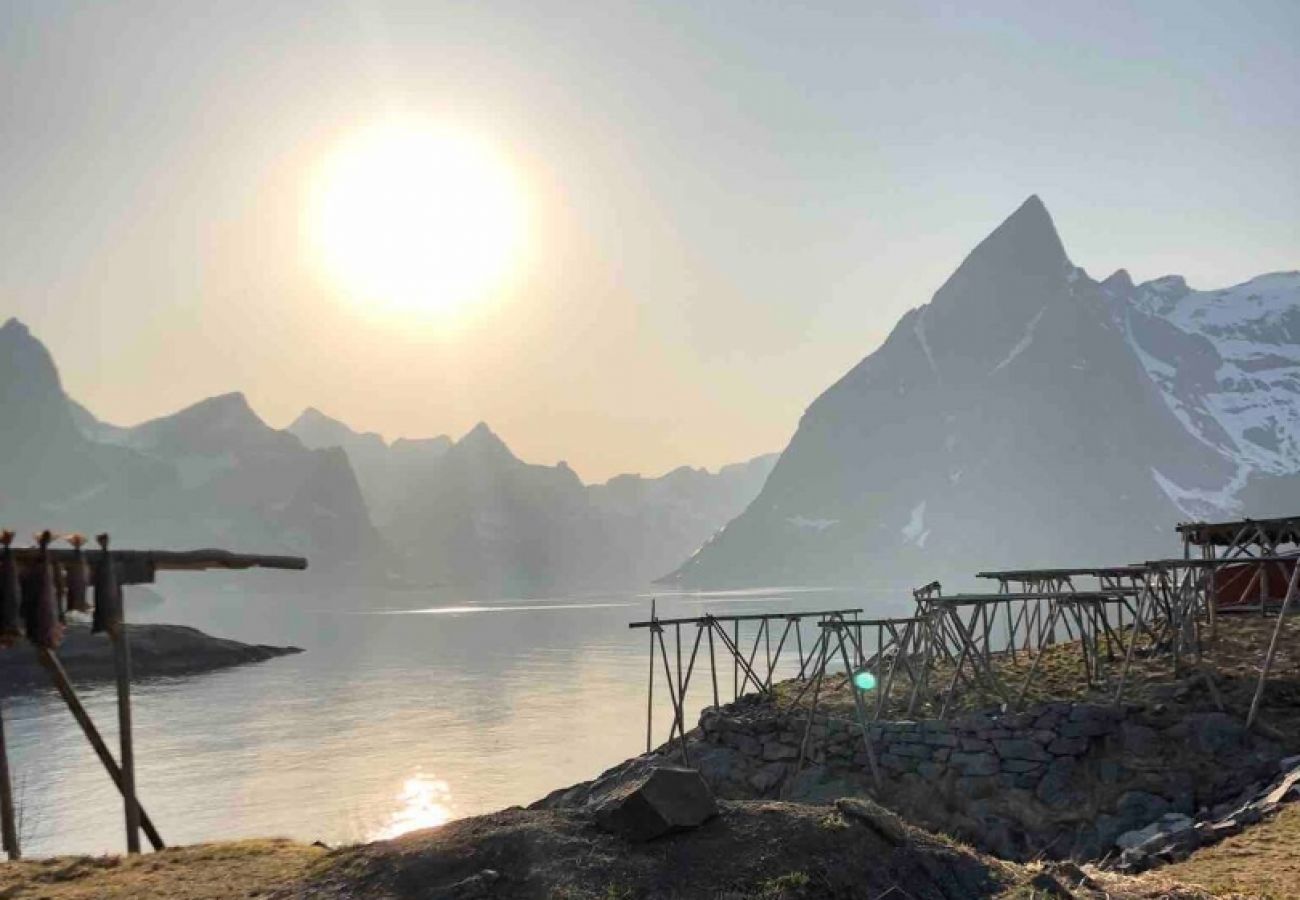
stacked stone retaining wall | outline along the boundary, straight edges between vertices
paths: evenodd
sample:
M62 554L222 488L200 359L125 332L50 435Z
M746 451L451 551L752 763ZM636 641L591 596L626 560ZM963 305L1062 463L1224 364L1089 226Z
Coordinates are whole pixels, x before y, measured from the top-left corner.
M1025 712L969 714L949 720L880 722L868 725L883 781L880 790L871 782L861 728L853 718L815 714L805 740L806 712L780 712L766 702L746 700L702 713L693 762L722 796L819 801L855 793L875 793L911 821L947 832L1007 858L1052 857L1097 858L1113 851L1116 837L1172 813L1209 815L1215 808L1232 803L1258 779L1272 774L1286 750L1247 731L1239 720L1219 711L1165 717L1146 709L1055 702Z

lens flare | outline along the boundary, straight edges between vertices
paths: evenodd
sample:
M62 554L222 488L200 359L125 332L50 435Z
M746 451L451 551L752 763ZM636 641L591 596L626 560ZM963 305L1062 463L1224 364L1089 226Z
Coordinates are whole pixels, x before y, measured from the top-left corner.
M852 679L854 685L857 690L863 692L868 692L874 690L877 684L876 678L872 672L865 670L859 670L853 674Z

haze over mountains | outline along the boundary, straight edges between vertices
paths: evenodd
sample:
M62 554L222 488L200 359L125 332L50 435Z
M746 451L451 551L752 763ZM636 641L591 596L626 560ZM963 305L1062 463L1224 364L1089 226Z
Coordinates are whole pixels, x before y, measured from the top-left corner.
M1222 291L1193 291L1177 276L1137 285L1122 270L1099 282L1069 260L1045 206L1032 196L974 250L927 304L906 314L881 346L814 401L755 502L668 579L688 585L921 583L935 577L966 582L976 569L1015 566L1121 563L1167 555L1175 545L1170 526L1179 519L1294 514L1300 504L1300 272L1270 274Z
M171 415L128 428L105 424L65 395L48 350L16 319L0 327L0 522L18 527L113 531L119 542L160 546L213 546L308 555L313 571L362 581L438 585L498 596L637 586L657 577L694 587L911 584L938 578L965 581L977 569L1012 566L1119 563L1169 554L1175 520L1295 513L1300 507L1300 272L1273 273L1221 291L1194 291L1176 276L1135 285L1122 269L1099 282L1069 260L1044 205L1033 196L974 250L927 304L904 315L886 341L811 404L785 452L710 472L683 467L656 479L630 475L588 486L565 464L526 464L484 423L462 436L387 442L308 408L286 431L269 427L238 393L209 398Z
M482 423L456 443L447 437L386 442L377 435L359 433L311 408L285 430L274 429L261 420L239 392L209 398L172 414L128 428L107 424L65 395L51 354L22 323L11 319L0 330L0 484L0 523L30 531L49 526L60 532L110 530L119 545L222 548L308 555L313 573L360 582L450 586L479 594L531 594L559 590L636 587L676 565L754 498L775 459L774 454L712 473L684 467L659 478L620 476L603 485L585 486L564 463L553 467L524 464Z
M416 581L502 595L643 585L677 565L756 496L776 457L768 454L712 473L683 466L657 479L625 474L602 484L584 485L568 465L545 466L522 462L484 422L454 443L445 436L424 440L398 440L388 445L376 434L359 434L316 410L307 410L287 429L308 446L342 446L353 460L379 526L397 555L399 570Z

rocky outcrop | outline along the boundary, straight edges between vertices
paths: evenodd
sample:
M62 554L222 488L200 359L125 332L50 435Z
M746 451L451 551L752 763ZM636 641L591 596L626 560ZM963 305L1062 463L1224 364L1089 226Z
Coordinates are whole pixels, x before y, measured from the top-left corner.
M1278 777L1265 786L1252 785L1239 800L1220 805L1198 821L1178 813L1168 813L1143 828L1120 835L1115 844L1123 850L1116 867L1123 872L1141 872L1156 866L1185 859L1199 848L1209 846L1236 834L1274 814L1283 803L1300 801L1300 757L1289 757L1280 764Z
M162 624L132 624L127 626L131 649L133 679L189 675L251 663L303 652L298 648L248 644L211 636L190 627ZM104 635L92 635L85 624L70 624L58 654L71 679L79 684L112 680L115 672L111 641ZM33 648L25 642L0 651L0 684L6 692L20 692L49 684L49 677L40 664Z

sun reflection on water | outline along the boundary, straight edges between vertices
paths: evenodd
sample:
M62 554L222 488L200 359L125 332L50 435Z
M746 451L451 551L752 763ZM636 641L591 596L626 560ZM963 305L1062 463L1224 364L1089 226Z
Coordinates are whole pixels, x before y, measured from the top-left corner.
M446 781L426 776L421 772L406 780L397 796L399 807L389 818L387 822L370 836L370 840L387 840L412 831L443 825L452 818L450 787Z

